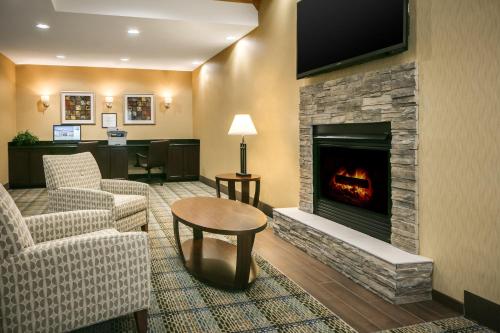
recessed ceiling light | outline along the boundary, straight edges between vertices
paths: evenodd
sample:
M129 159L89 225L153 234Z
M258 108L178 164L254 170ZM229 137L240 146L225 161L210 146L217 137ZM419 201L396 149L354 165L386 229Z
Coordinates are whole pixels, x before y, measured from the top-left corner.
M132 28L128 30L128 34L131 35L136 35L140 34L140 31L138 29Z
M38 23L36 26L37 28L45 30L50 28L50 26L46 24L42 23Z
M128 62L129 60L129 58L121 58L119 59L123 62Z
M200 65L204 62L200 61L193 61L192 64L195 65Z
M65 55L59 54L61 55L56 55L56 58L60 59L64 59L67 57Z
M233 41L237 39L235 36L228 36L227 35L226 40L230 41Z

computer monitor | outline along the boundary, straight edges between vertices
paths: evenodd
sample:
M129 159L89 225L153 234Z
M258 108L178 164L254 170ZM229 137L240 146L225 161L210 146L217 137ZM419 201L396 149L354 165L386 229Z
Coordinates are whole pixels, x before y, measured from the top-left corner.
M53 141L56 142L79 142L81 139L81 126L79 125L53 125Z

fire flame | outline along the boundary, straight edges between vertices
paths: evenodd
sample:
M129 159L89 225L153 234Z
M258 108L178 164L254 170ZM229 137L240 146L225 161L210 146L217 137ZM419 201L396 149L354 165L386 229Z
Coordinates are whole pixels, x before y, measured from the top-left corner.
M371 181L366 170L358 168L353 173L349 173L346 168L340 168L332 178L330 182L330 186L341 194L348 199L360 203L370 201L373 195L373 190ZM337 175L361 180L365 180L368 182L368 186L365 188L360 186L348 184L341 183L337 182L336 177Z

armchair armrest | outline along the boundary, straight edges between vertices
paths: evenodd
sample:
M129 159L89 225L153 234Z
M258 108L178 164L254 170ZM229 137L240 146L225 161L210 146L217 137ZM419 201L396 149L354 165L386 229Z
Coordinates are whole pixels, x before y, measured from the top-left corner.
M82 210L78 211L73 211L56 213L33 216L24 219L36 244L53 240L87 233L114 227L114 222L112 212L108 210Z
M113 194L98 190L66 187L62 187L55 190L49 190L48 192L50 209L54 212L60 212L64 211L101 209L108 210L114 210L114 198Z
M68 331L91 324L148 308L150 293L150 262L147 235L143 233L119 233L113 230L96 235L81 236L39 244L25 249L16 255L8 257L0 266L0 272L4 282L0 296L0 310L2 310L2 331L44 331L51 332ZM45 318L57 318L52 321ZM64 320L55 320L58 318L67 318Z
M143 183L131 181L123 180L105 179L101 179L101 188L103 191L110 192L115 194L132 195L141 195L146 197L149 202L149 185Z

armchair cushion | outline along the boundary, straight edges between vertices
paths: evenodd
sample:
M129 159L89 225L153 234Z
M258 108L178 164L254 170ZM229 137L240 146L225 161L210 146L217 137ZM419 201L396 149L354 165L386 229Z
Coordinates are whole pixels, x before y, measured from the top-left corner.
M101 175L98 165L93 156L89 151L84 153L69 155L44 155L43 160L47 189L50 190L54 190L63 187L83 188L99 190L100 188Z
M114 228L114 222L112 213L108 210L81 210L79 211L74 211L48 214L29 217L24 219L32 236L36 243L44 242L100 230Z
M75 210L98 209L112 210L114 206L114 195L111 193L99 190L89 189L71 188L65 187L48 191L49 203L49 209L53 212L58 212Z
M34 245L34 242L27 226L19 210L11 197L4 187L0 183L0 262L9 256L14 255L26 248Z
M113 193L114 194L134 195L138 195L145 196L147 199L149 196L149 185L143 183L131 181L124 180L104 179L101 182L101 190Z
M47 244L52 245L52 246L61 242L73 242L80 239L84 239L91 238L97 236L106 236L119 235L120 233L118 230L114 229L102 229L104 230L100 230L82 234L75 234L75 235L43 242L38 243L33 247L37 248L38 246L42 247L46 245Z
M0 314L2 318L0 331L39 332L57 332L68 331L144 309L149 308L150 286L150 259L148 250L147 235L143 233L119 233L114 230L105 230L94 233L41 243L26 249L14 256L10 256L0 266L0 273L3 282L0 286Z
M147 204L146 197L138 195L128 195L114 194L115 206L115 219L121 219L147 209Z

